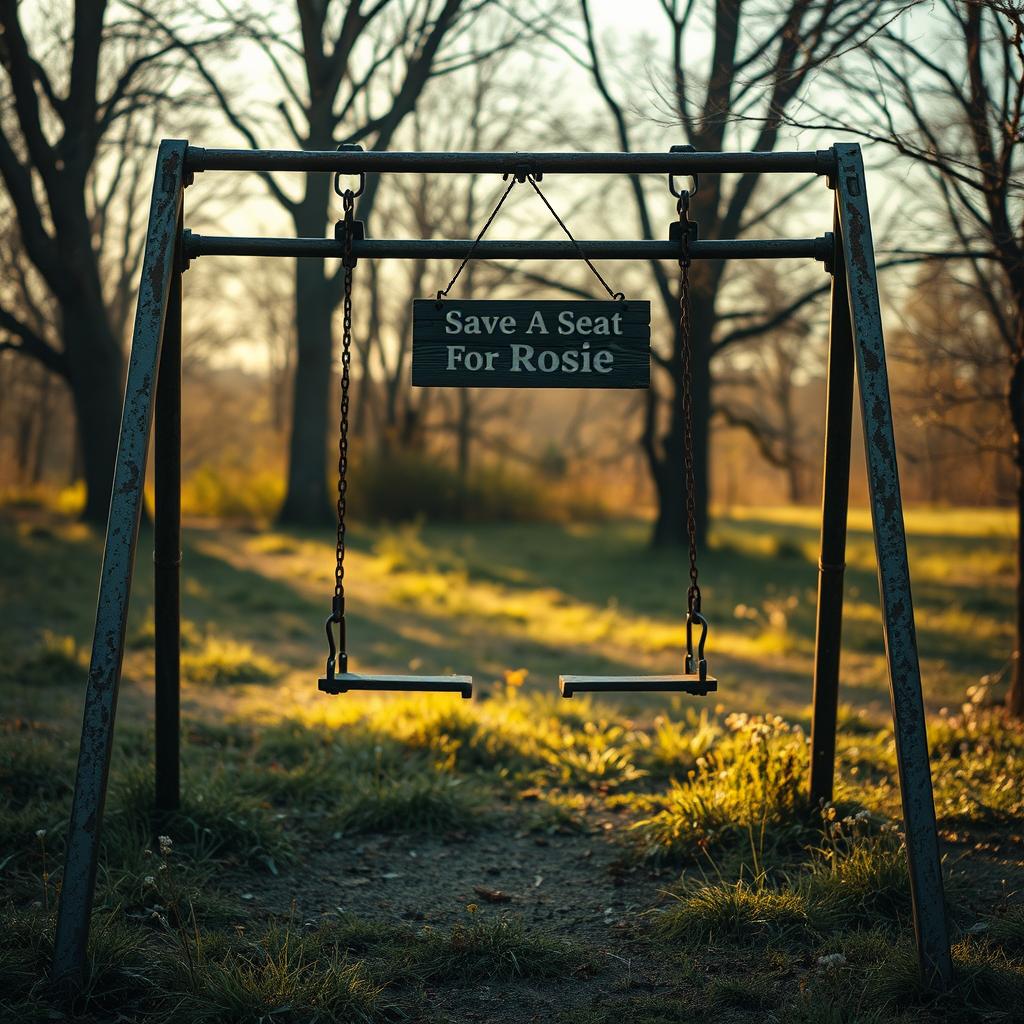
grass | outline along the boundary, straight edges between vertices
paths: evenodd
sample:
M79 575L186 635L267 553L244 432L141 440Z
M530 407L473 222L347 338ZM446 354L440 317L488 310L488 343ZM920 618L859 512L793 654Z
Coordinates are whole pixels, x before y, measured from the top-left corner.
M484 800L462 778L425 769L421 773L410 777L393 778L378 776L356 780L342 798L341 805L329 820L333 826L346 832L365 833L390 833L403 832L428 835L473 831L485 825Z
M478 525L471 532L420 524L352 530L349 634L356 670L474 673L478 698L325 698L314 691L332 582L331 536L197 526L188 530L184 570L183 807L157 815L152 802L152 586L140 572L129 627L87 983L70 1008L45 983L78 737L100 541L82 527L38 506L0 514L0 641L2 645L0 741L0 1017L154 1020L521 1020L537 1015L582 1022L785 1019L810 1024L1008 1020L1020 999L1024 949L1021 767L1024 730L994 710L1011 641L1012 524L1002 514L924 513L909 517L938 815L948 843L945 866L959 987L938 1001L917 983L896 773L869 542L861 516L852 516L835 806L806 808L808 700L814 617L816 518L805 511L734 512L719 520L703 570L706 609L713 609L710 659L722 686L715 703L680 699L560 700L553 692L557 672L678 671L682 560L645 550L643 523Z

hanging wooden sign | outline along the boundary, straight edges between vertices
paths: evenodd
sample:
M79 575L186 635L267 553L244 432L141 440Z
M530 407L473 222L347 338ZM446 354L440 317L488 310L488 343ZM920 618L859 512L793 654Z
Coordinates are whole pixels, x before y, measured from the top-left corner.
M636 389L649 387L650 305L648 301L613 301L447 300L420 299L413 302L412 385L421 386Z

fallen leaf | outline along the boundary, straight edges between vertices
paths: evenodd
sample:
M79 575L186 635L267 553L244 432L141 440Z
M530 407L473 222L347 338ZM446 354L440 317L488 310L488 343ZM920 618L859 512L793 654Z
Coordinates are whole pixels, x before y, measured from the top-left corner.
M483 886L473 886L474 892L484 900L488 902L497 903L502 903L511 902L512 896L500 890L493 890Z

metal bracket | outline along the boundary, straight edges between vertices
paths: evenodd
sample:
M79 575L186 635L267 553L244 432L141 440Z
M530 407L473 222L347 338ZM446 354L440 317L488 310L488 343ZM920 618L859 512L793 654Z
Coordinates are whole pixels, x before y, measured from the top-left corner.
M359 219L352 222L352 237L353 241L363 241L365 238L365 223ZM345 240L345 221L338 221L335 225L335 240L343 244ZM349 262L343 258L343 265L354 267L357 263L357 258L354 254Z
M669 228L669 240L679 245L682 241L682 223L677 220L670 223ZM699 240L699 225L697 221L687 220L687 233L691 243L695 242Z
M528 177L532 177L534 181L538 182L543 180L543 172L535 170L529 162L516 163L511 171L507 171L502 174L502 180L506 180L512 175L518 183L525 183Z

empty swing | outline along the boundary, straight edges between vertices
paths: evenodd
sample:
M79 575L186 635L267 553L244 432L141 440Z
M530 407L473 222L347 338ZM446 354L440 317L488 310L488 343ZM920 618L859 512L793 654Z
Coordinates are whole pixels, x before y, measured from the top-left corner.
M702 696L717 690L717 680L708 674L705 647L709 625L701 610L701 594L698 581L695 508L694 457L693 450L692 347L689 310L690 229L694 226L688 216L691 191L676 190L670 174L668 187L677 199L678 226L681 248L679 263L679 326L681 342L684 421L684 460L690 584L687 593L687 611L685 623L686 650L683 675L625 676L563 675L558 678L561 696L568 698L579 692L679 692ZM695 624L701 631L695 649L693 636ZM694 193L698 185L694 175Z
M318 680L319 690L331 694L340 694L352 690L460 693L463 699L472 698L472 677L464 675L429 676L425 675L364 675L349 672L345 614L344 565L346 529L348 449L348 419L351 367L352 317L352 272L355 262L352 252L352 242L358 231L354 216L354 201L363 191L365 177L361 174L357 191L339 189L340 174L336 174L334 183L335 191L342 197L344 218L337 231L343 235L344 251L343 259L344 285L341 392L340 407L335 587L331 613L325 622L329 650L324 677ZM338 637L336 642L333 627L337 627Z

